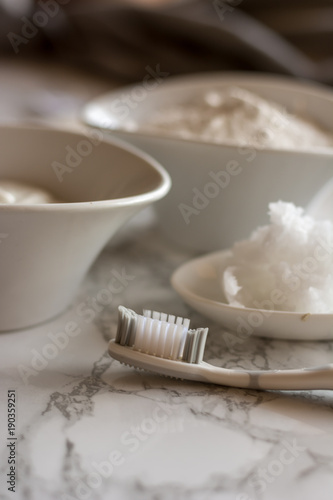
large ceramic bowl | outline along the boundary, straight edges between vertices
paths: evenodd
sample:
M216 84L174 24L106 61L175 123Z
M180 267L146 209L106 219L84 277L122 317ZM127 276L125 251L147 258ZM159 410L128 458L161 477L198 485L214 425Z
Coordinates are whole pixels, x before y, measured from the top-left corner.
M285 106L289 112L308 116L333 131L333 90L318 85L301 82L288 78L259 75L218 73L176 78L156 79L154 84L145 80L140 84L114 91L91 102L84 109L83 120L90 125L108 129L112 135L124 139L155 157L171 174L172 188L168 196L155 206L160 216L161 230L175 243L200 252L229 248L234 242L248 236L257 226L268 222L267 211L269 202L281 200L293 202L297 205L305 206L315 193L333 174L333 148L308 149L304 151L247 148L165 136L157 133L130 132L122 129L129 119L139 123L156 110L182 101L202 90L223 88L231 86L242 87Z
M80 283L93 261L106 243L119 227L140 209L161 198L166 194L170 186L169 176L155 160L116 140L104 139L97 131L89 133L41 128L0 126L0 180L6 179L31 184L50 191L61 203L30 205L0 204L0 331L22 328L42 322L61 312L70 303Z

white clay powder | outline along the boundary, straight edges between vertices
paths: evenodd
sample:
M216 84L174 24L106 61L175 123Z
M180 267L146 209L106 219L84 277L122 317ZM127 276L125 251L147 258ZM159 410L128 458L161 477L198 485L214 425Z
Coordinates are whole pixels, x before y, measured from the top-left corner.
M162 108L150 116L146 116L140 123L131 122L124 127L130 131L139 131L175 136L182 138L235 145L249 145L257 148L292 149L308 149L314 147L333 147L333 134L305 117L298 117L288 113L284 107L264 99L244 89L236 87L231 87L223 90L212 90L193 97L188 101Z
M236 243L231 251L231 255L222 276L222 287L227 303L234 306L264 309L273 309L286 311L310 313L333 313L333 224L330 220L316 221L312 217L305 215L303 209L292 204L280 201L269 205L270 225L260 227L252 233L249 239Z

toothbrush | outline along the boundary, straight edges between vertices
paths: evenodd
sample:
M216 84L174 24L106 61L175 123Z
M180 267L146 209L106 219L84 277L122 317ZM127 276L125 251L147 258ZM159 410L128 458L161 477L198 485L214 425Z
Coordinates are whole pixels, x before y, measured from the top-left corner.
M144 309L142 316L132 310L119 305L118 312L118 325L115 339L109 342L109 355L122 363L172 377L234 387L269 390L292 390L333 389L333 364L313 368L295 369L291 370L249 371L216 367L203 361L203 356L208 332L208 328L190 329L190 320Z

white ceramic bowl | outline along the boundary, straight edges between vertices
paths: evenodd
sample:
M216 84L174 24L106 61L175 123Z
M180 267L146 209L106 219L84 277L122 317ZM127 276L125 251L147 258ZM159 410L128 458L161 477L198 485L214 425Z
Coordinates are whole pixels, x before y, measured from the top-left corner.
M0 178L32 184L48 190L64 203L33 205L0 205L0 331L27 327L47 320L64 310L73 298L82 279L101 249L120 226L141 208L163 197L170 187L170 178L155 160L116 140L101 140L101 133L87 135L81 132L31 127L14 127L0 126Z
M92 126L108 128L112 134L127 141L154 156L171 174L172 188L168 196L155 206L160 216L161 229L173 242L197 251L204 252L230 247L236 241L246 237L257 226L268 222L267 211L269 202L281 200L293 202L297 205L305 206L313 195L333 174L333 149L326 148L304 151L288 151L267 149L257 150L204 142L174 138L153 134L123 131L122 126L130 118L138 122L154 110L182 101L198 91L235 85L249 90L263 97L284 105L290 113L307 115L329 129L333 129L333 91L320 85L301 82L288 78L260 75L217 73L166 79L150 91L144 82L112 92L93 101L86 106L83 115L83 120ZM235 161L238 166L238 174L231 168Z

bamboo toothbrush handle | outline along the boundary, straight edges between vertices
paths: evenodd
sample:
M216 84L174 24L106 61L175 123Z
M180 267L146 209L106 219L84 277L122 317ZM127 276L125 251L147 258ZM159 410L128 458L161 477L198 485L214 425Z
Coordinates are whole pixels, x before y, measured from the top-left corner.
M231 369L227 369L215 367L206 363L201 363L203 369L201 373L205 380L209 382L236 387L245 388L273 390L301 390L326 389L333 390L333 364L313 368L286 370L254 371L247 371Z

